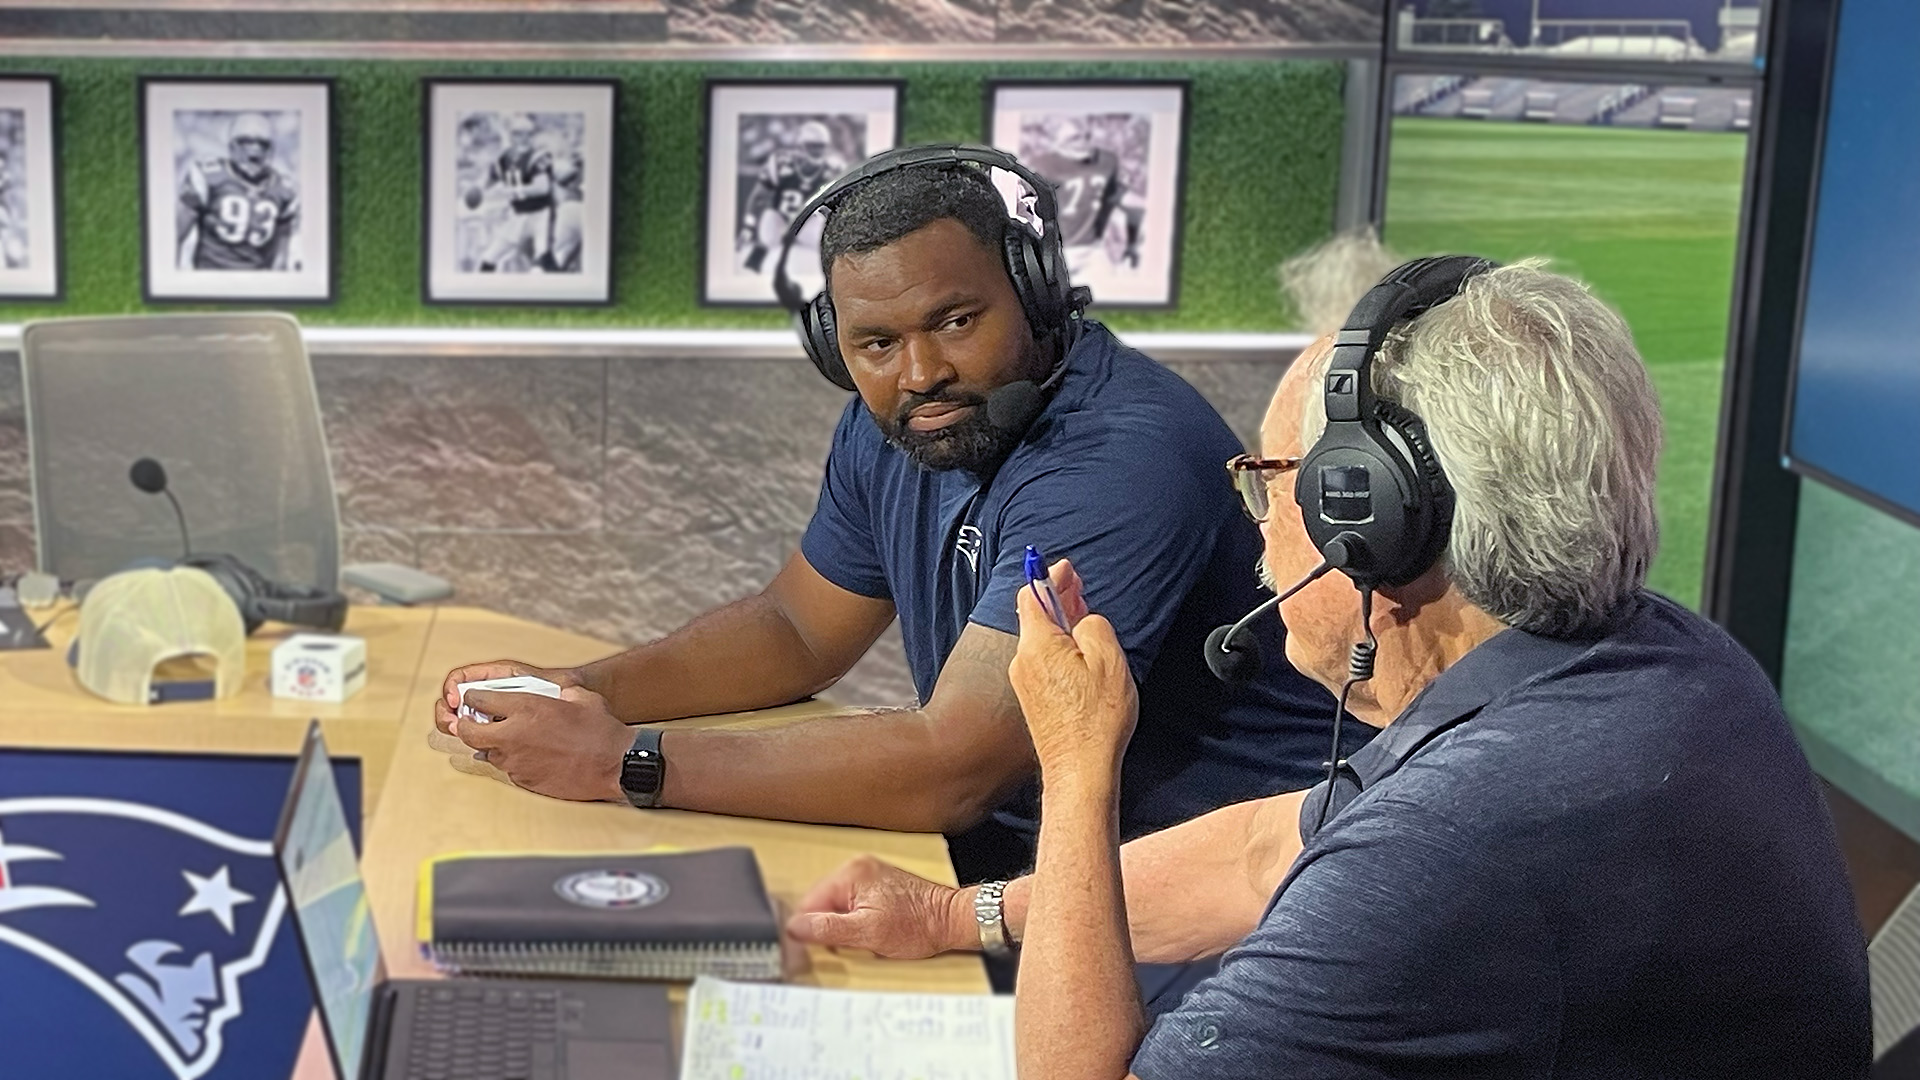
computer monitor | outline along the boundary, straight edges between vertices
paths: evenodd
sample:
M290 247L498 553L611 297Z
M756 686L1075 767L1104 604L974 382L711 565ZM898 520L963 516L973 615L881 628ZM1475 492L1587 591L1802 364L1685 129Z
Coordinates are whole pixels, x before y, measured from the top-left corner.
M310 726L276 835L275 853L313 985L328 1045L340 1080L361 1080L376 991L382 980L379 945L347 820L318 722Z

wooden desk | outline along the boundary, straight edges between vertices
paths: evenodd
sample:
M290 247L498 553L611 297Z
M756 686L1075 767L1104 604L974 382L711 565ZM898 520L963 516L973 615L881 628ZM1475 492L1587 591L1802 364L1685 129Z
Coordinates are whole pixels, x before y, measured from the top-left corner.
M541 666L568 666L611 653L608 643L477 609L446 607L434 609L354 608L344 629L368 638L369 685L349 702L332 705L274 699L267 690L268 654L290 631L272 626L249 641L247 686L230 699L149 707L112 705L80 689L64 659L76 620L69 615L48 632L55 649L0 653L0 745L297 754L310 716L319 716L332 752L362 756L370 818L362 862L387 964L395 976L431 975L414 944L413 896L418 865L429 856L455 851L616 852L663 846L694 848L744 843L755 847L771 893L790 909L813 883L852 856L866 851L936 880L954 881L942 837L750 820L678 811L642 812L608 804L568 803L531 794L483 776L461 773L427 743L432 703L447 670L464 663L509 656ZM985 993L984 969L972 955L902 963L812 949L798 963L795 980L826 986ZM808 704L738 718L703 718L687 724L754 723L825 708Z
M472 609L443 609L427 645L416 686L416 707L408 710L362 862L390 974L415 977L432 974L413 941L414 891L419 864L432 855L457 851L526 852L631 852L662 845L690 849L745 843L756 850L770 893L789 910L814 883L854 855L866 852L938 881L955 882L941 836L763 821L672 810L645 811L603 803L570 803L535 795L487 777L455 771L447 756L428 745L432 702L447 671L460 663L506 655L539 666L569 666L607 654L612 647L598 641ZM812 948L799 958L793 980L822 986L950 992L987 992L984 970L976 956L956 955L906 963ZM701 718L688 724L760 723L827 710L811 703L733 718ZM512 628L511 649L502 650L503 630Z
M0 745L141 750L298 754L309 719L320 718L333 753L362 758L366 810L371 810L385 777L398 724L409 705L425 648L440 611L432 608L353 607L342 631L367 639L368 679L362 691L343 703L306 702L273 697L268 687L272 648L299 630L271 623L247 641L247 673L240 693L223 699L144 706L114 704L85 691L66 661L67 649L78 627L78 614L62 613L45 634L53 648L0 652ZM494 648L511 647L512 634L503 632L493 639Z

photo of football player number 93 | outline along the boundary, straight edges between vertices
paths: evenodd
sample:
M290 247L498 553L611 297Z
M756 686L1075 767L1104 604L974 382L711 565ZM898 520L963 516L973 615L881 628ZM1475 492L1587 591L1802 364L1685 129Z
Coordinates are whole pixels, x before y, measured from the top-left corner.
M143 81L143 150L147 213L147 290L150 299L235 300L325 300L331 298L331 84L323 82L189 81L151 78Z
M303 264L298 234L299 194L294 180L299 144L299 114L282 111L273 112L176 111L176 154L187 156L178 184L176 225L179 242L177 267L184 270L299 270ZM223 150L203 157L195 152L216 138L224 128Z

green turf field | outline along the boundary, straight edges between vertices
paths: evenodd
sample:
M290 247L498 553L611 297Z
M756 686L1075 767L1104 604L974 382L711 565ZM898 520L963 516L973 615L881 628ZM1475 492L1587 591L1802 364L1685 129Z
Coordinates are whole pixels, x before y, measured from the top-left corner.
M1665 411L1666 437L1658 490L1663 544L1650 576L1653 587L1691 605L1699 602L1746 139L1738 134L1536 125L1427 118L1396 118L1393 124L1384 238L1395 249L1412 254L1458 249L1505 260L1530 255L1550 256L1557 268L1583 278L1626 315L1648 364Z

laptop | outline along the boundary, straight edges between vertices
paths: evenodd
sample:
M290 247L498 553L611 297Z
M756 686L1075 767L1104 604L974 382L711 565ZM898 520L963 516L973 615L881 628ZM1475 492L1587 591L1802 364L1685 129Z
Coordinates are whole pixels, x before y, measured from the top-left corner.
M668 1080L672 1076L667 995L662 985L604 981L493 979L391 980L384 978L380 949L346 818L318 721L310 725L276 833L275 852L337 1077L344 1080Z

